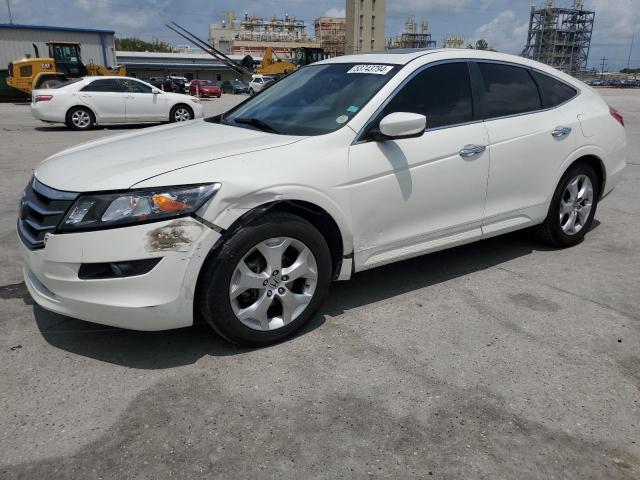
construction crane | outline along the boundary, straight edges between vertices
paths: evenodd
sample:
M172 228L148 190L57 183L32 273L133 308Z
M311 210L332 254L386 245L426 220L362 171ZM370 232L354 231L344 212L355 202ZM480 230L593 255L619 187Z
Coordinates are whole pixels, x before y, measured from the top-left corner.
M239 64L229 57L215 48L214 46L190 32L175 22L171 22L165 26L183 38L219 60L241 76L246 76L251 77L254 73L272 76L279 76L288 74L300 67L324 59L325 56L323 48L312 48L304 47L294 48L292 51L293 56L292 61L287 61L279 59L271 47L266 47L262 60L262 65L259 69L254 69L254 60L250 55L246 55Z
M215 47L184 28L175 22L171 22L170 24L165 24L165 26L186 40L204 51L220 61L227 66L240 75L250 77L254 74L253 63L253 58L249 55L245 56L240 63L237 63L229 57L215 48Z

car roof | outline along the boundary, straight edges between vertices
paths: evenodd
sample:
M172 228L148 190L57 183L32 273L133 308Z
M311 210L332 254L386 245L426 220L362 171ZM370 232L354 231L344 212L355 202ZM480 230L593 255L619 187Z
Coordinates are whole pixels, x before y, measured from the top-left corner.
M341 56L323 60L315 63L313 65L340 63L387 64L404 66L415 60L420 59L425 63L447 60L483 60L507 62L537 69L555 76L575 85L578 80L554 68L539 62L514 55L491 51L471 49L439 48L441 49L398 49Z
M317 64L330 63L383 63L390 64L405 65L414 60L421 57L432 57L436 60L468 58L466 59L476 59L499 60L517 63L526 63L528 60L518 56L496 52L483 50L450 48L428 49L418 49L409 48L407 49L397 49L381 51L377 51L336 57L316 62Z

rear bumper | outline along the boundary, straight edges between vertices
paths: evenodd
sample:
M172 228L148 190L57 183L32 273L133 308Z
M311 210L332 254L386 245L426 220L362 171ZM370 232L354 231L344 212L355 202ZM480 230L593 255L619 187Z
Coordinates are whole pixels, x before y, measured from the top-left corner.
M31 104L30 109L32 114L36 119L47 122L56 123L64 123L65 121L64 115L62 115L52 112L47 109L39 108L38 104Z
M71 317L96 323L135 330L162 330L190 326L193 322L193 301L198 274L207 254L220 235L191 217L177 220L101 231L70 234L56 234L49 237L44 248L32 250L23 245L24 266L23 271L25 283L34 300L44 308ZM86 280L77 277L81 264L127 261L161 257L160 262L145 275ZM171 242L172 237L180 240L175 243Z

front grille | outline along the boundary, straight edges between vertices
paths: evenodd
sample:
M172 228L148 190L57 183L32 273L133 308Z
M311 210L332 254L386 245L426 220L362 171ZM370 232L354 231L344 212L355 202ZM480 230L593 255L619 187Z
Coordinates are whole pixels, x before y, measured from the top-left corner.
M21 202L18 224L18 234L27 247L33 250L44 247L44 238L47 233L55 231L67 211L78 197L79 193L56 190L41 183L33 177L25 189Z

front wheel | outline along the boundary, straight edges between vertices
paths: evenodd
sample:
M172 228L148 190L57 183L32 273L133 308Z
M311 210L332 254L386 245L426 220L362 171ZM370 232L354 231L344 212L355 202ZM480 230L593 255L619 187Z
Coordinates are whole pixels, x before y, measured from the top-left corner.
M555 247L570 247L580 243L591 226L596 210L600 193L598 177L592 167L586 164L577 164L568 169L560 181L554 194L546 219L537 229L538 236L546 243Z
M192 110L188 107L184 105L177 105L172 108L170 115L170 122L181 122L190 120L194 119L194 114Z
M237 230L207 262L201 275L197 303L201 313L214 330L231 342L251 346L261 346L279 341L294 333L309 321L327 295L331 278L331 256L325 239L315 227L305 220L294 215L282 213L272 213L261 218L259 222L251 223Z

